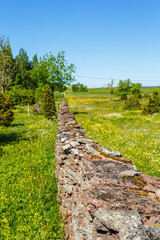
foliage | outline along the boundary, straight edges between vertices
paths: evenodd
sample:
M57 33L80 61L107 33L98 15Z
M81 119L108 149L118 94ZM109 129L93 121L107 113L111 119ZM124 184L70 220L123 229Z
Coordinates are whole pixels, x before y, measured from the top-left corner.
M148 104L144 107L143 112L146 113L152 114L155 113L159 113L160 111L160 94L157 93L159 92L154 92L153 95L149 96L149 100Z
M60 83L55 83L54 88L55 91L63 92L66 91L67 87L64 85Z
M37 79L38 83L38 87L48 85L52 90L53 93L56 87L60 91L64 91L66 85L70 85L70 83L74 81L74 77L72 75L75 71L75 66L72 64L68 65L68 62L66 61L64 52L62 51L61 53L60 51L56 57L55 56L51 54L47 54L36 64L31 73L32 80L36 81Z
M121 96L121 100L125 100L127 99L127 95L134 94L140 94L140 92L141 84L139 83L136 84L131 82L130 79L129 79L122 81L121 79L119 82L118 87L115 92L118 96Z
M10 124L13 120L13 106L11 101L9 97L5 98L3 94L1 92L0 95L0 126L4 125L5 126L9 126Z
M6 88L11 85L13 74L13 63L14 63L12 54L10 44L8 38L6 38L3 36L4 37L0 37L0 83L2 88L2 92L4 95Z
M38 115L43 114L42 103L40 102L38 102L34 104L32 110L32 111L34 115Z
M47 88L45 91L44 95L43 106L43 110L44 114L47 119L53 119L54 116L55 118L56 114L56 110L54 96L50 88Z
M136 110L141 109L141 105L139 101L139 96L137 95L133 95L128 99L126 100L125 105L125 109L128 109L133 110L131 109Z
M143 98L149 98L149 94L145 94L144 93Z
M1 157L0 200L1 200L0 209L0 239L33 239L37 240L42 239L47 239L60 240L64 239L64 229L61 217L59 213L59 202L57 199L58 188L57 190L57 182L55 174L55 168L54 147L57 129L57 120L49 121L42 116L27 115L27 113L19 113L17 108L16 113L12 126L7 128L0 127L0 147L2 148Z
M28 90L23 88L19 85L17 85L10 88L10 89L6 91L6 96L9 96L12 100L14 104L19 105L17 104L25 105L29 103L29 104L33 104L35 101L35 95L33 90Z
M79 88L78 84L73 84L72 87L72 91L75 92L79 92Z
M72 87L72 91L75 92L88 92L87 86L83 85L85 84L78 83L77 84L73 84Z
M27 53L22 47L19 51L19 55L17 55L15 60L16 68L16 75L14 83L14 85L20 85L23 87L21 88L30 89L34 89L38 86L37 85L36 81L31 80L31 69L33 68L33 64L29 61L29 56L28 58ZM34 61L36 61L35 59Z

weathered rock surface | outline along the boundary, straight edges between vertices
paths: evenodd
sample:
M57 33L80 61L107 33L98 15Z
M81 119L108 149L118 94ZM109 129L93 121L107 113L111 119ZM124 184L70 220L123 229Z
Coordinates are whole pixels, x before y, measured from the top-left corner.
M122 157L121 153L104 147L97 143L85 137L85 132L79 123L77 123L74 116L64 100L61 108L58 112L58 130L56 143L57 175L59 182L59 189L62 197L61 204L61 211L67 224L66 230L67 234L67 239L74 240L111 240L115 239L128 240L160 240L160 179L155 177L148 176L138 171L136 167L131 160Z

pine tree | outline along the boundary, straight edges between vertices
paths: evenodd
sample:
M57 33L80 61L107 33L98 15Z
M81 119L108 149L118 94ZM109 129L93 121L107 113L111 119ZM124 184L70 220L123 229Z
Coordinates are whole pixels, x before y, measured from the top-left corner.
M43 109L45 117L50 120L51 119L53 119L56 115L56 110L54 96L50 88L47 88L45 91L44 95L43 104Z
M1 92L0 95L0 125L9 126L10 124L13 120L13 110L12 112L13 107L12 103L9 97L5 98L3 94Z
M4 94L5 92L5 90L11 83L13 75L13 58L10 45L9 40L3 36L4 37L0 37L0 81L2 89L2 93Z

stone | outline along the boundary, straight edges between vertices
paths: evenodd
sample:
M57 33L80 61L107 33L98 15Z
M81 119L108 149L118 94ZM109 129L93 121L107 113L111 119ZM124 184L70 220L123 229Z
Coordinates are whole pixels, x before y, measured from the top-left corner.
M101 155L100 154L100 153L94 149L93 149L91 145L87 144L86 145L86 149L89 151L87 152L95 156Z
M79 142L75 141L70 141L71 146L74 147L80 145Z
M131 227L123 229L120 232L120 239L123 240L160 240L160 228L157 228L145 226L140 225L142 226Z
M113 156L122 157L122 154L119 152L114 150L108 149L110 148L101 147L101 149L105 154Z
M76 155L78 155L78 149L71 149L72 152Z
M142 224L140 215L139 214L139 213L132 211L127 211L121 210L117 211L113 210L108 210L101 208L99 208L95 213L95 217L108 228L118 232L122 229L127 227L128 228L133 226L134 227Z
M134 170L127 170L120 173L121 178L122 177L127 177L125 176L132 177L133 177L137 175L141 174L141 172Z
M157 189L156 192L155 192L157 197L160 198L160 189Z

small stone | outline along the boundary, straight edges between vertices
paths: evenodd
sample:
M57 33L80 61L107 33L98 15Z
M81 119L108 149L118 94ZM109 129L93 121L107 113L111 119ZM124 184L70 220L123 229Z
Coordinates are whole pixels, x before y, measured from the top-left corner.
M78 149L71 149L72 152L76 155L78 155Z
M70 144L68 144L62 147L64 151L65 150L66 150L70 148Z
M132 226L135 227L142 224L141 219L141 218L138 212L132 211L119 210L115 211L113 210L108 210L101 208L99 208L95 213L96 218L103 224L108 228L119 232L122 229L127 227L127 228Z
M92 145L86 144L86 148L88 151L90 153L95 156L99 155L101 154L90 146Z
M157 228L145 226L141 225L141 226L125 228L126 229L121 229L120 234L120 239L123 240L159 240L160 238L160 228Z
M157 189L156 192L155 192L157 197L160 198L160 189Z
M102 146L101 149L105 154L112 156L122 157L122 154L120 152L113 150L110 149Z
M60 139L62 140L61 141L62 143L66 141L68 139L65 137Z
M120 173L121 178L122 177L124 177L128 176L129 177L133 177L142 173L134 170L127 170Z
M79 142L75 141L71 141L70 143L72 146L73 147L78 146L76 145L80 145Z

